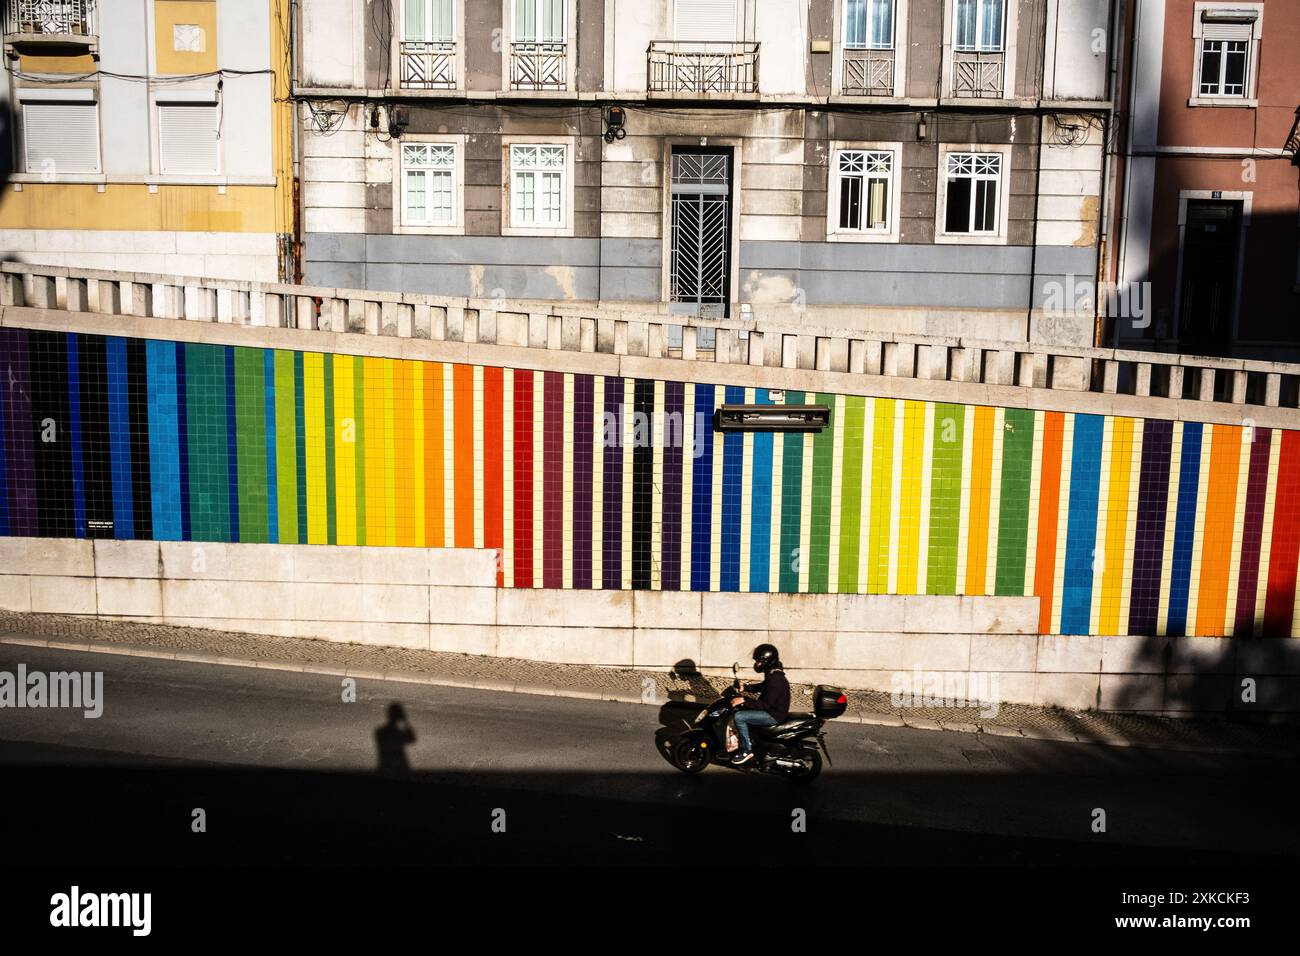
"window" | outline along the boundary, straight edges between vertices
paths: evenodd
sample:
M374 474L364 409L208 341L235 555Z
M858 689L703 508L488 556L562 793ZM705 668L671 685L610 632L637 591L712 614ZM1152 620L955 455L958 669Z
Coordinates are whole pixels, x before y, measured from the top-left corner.
M456 145L449 143L406 143L401 143L402 224L417 226L454 226L457 220L456 184Z
M534 228L563 228L567 221L567 146L560 144L519 144L510 146L510 163L511 223L513 227Z
M999 185L1004 157L999 153L949 153L946 159L945 215L944 232L950 234L995 235L999 233Z
M453 23L453 0L404 0L403 40L415 42L452 42L454 38Z
M891 227L890 205L892 190L894 154L888 151L843 150L838 153L836 171L838 182L838 230L846 232L889 232Z
M1200 94L1204 96L1244 96L1249 42L1245 40L1207 39L1202 41Z
M894 0L845 0L845 23L844 46L850 49L893 49L893 38Z
M67 173L96 173L100 171L99 139L97 105L92 102L59 103L55 102L30 102L22 105L23 133L26 172L54 177Z
M1235 2L1229 5L1197 1L1194 8L1193 35L1195 46L1194 70L1190 106L1207 106L1253 107L1257 105L1255 88L1264 5L1260 3Z
M515 42L566 42L566 19L565 0L515 0L513 29Z
M218 111L215 104L178 103L158 105L159 172L168 175L216 175L219 170L219 150Z
M1003 50L1004 22L1004 0L955 0L955 34L954 45L956 50L966 52L994 52Z

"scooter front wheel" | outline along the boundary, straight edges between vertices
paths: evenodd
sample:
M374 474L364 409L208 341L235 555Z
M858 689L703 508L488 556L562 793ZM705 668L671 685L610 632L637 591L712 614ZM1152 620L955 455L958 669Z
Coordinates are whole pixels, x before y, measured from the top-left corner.
M709 756L701 740L684 737L674 747L672 752L673 764L680 770L689 774L698 774L706 768L709 762Z

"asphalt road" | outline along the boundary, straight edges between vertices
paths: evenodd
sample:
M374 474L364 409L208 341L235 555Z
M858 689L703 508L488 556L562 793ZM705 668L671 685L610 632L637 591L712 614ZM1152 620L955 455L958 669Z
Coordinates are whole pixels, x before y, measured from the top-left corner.
M0 709L0 750L8 851L94 865L315 863L414 864L519 862L696 863L715 860L729 848L762 846L769 862L915 864L1234 865L1291 862L1300 851L1300 832L1290 819L1300 795L1294 757L1177 752L842 724L829 727L832 764L811 787L716 767L690 778L666 764L653 743L660 711L654 707L362 680L354 703L342 701L343 678L2 645L0 671L103 671L105 711L95 720L71 710ZM416 739L389 747L411 770L398 780L381 774L377 734L394 702L404 707ZM194 810L203 809L207 831L193 833ZM1105 832L1093 831L1098 809L1105 812ZM803 833L792 829L797 810L807 822Z

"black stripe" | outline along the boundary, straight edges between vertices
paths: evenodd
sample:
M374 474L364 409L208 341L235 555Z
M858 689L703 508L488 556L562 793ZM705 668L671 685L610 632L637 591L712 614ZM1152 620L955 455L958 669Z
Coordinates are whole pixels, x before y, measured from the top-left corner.
M79 350L82 452L83 463L85 510L87 523L86 536L90 538L114 538L114 521L108 403L106 340L101 335L79 335Z
M632 545L632 588L637 589L649 589L651 585L651 547L653 480L652 420L654 385L653 381L637 379L634 388L634 417L632 431L623 438L634 441L633 460Z
M72 537L75 533L75 516L71 467L73 428L70 415L66 342L64 333L32 331L29 337L30 381L39 535L49 537Z
M131 450L133 518L135 539L152 540L152 506L149 449L146 340L131 338L127 340L128 376L128 398L130 421L130 446Z

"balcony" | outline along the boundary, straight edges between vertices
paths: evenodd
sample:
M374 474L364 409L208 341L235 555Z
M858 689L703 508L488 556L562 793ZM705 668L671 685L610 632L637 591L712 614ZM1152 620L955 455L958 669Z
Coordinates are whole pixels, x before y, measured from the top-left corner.
M842 94L853 96L894 96L895 55L893 49L853 49L845 48L843 55Z
M515 90L547 90L560 91L567 88L567 42L513 42L510 48L510 89Z
M67 48L67 52L81 54L98 52L95 0L7 0L4 9L4 39L7 52L14 54L24 48L31 49L38 48L44 52L62 52L58 48Z
M452 41L404 41L400 43L399 55L400 63L399 76L400 88L432 90L443 89L455 89L457 85L456 54L456 44Z
M953 51L953 96L961 98L1004 98L1004 75L1005 53L1001 51Z
M653 41L648 48L648 71L647 88L649 93L698 95L715 94L756 94L758 90L758 70L759 44L755 42L737 42Z

